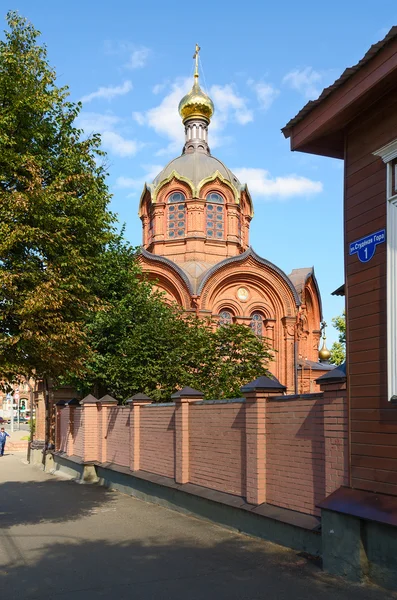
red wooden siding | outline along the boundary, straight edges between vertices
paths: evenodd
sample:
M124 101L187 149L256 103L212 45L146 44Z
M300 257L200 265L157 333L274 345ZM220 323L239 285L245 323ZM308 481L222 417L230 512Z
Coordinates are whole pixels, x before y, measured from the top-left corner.
M348 257L349 243L386 226L386 167L380 158L373 156L373 152L397 137L397 100L390 95L385 97L365 115L361 115L349 128L346 138L345 177L346 298L348 317L348 356L351 458L351 485L356 488L397 495L397 408L388 402L387 391L386 288L386 244L377 245L375 256L367 263L361 263L356 255Z

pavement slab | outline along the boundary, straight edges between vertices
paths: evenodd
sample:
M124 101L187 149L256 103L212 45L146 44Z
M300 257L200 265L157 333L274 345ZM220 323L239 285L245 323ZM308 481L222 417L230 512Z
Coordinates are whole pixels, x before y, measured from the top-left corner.
M10 600L62 600L68 598L75 600L88 600L100 598L126 599L219 600L377 600L397 598L397 594L369 585L354 585L324 574L316 563L295 552L265 541L239 534L204 521L94 485L84 485L44 473L39 467L27 465L23 455L7 453L0 462L0 595Z

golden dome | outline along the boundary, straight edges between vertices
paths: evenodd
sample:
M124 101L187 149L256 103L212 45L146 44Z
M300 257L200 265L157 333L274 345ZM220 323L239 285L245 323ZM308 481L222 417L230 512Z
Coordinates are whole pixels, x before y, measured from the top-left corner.
M326 344L325 338L323 338L323 343L322 347L319 351L319 357L320 361L328 361L331 355L331 352L327 349Z
M209 123L214 111L214 106L212 101L207 94L204 93L201 89L198 82L199 76L198 67L198 63L200 47L196 44L194 57L195 61L194 83L190 92L181 99L178 109L184 123L187 119L194 118L201 118L205 120Z
M188 118L203 118L209 123L214 111L214 106L212 101L209 96L202 91L198 83L198 75L195 75L195 82L190 92L181 99L178 109L184 123Z

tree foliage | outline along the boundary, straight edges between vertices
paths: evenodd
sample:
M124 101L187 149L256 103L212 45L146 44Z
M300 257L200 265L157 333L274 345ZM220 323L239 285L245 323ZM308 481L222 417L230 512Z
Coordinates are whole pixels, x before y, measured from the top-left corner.
M342 364L345 360L346 352L346 322L345 313L343 310L343 313L333 318L332 321L333 325L337 330L339 334L338 337L338 341L333 343L330 351L331 353L330 362L333 364L338 365Z
M1 290L0 337L0 370L2 377L11 380L20 375L75 381L83 390L104 390L121 399L142 390L156 399L167 399L176 389L188 385L203 390L207 397L219 398L239 395L240 386L265 372L270 353L267 344L245 326L235 325L214 329L213 323L184 314L176 307L167 305L164 299L142 275L133 248L113 230L114 218L107 208L110 196L106 184L106 175L97 158L104 155L100 148L100 135L94 135L86 139L74 123L82 106L69 101L67 87L57 87L55 71L48 64L46 48L38 43L39 32L16 12L10 12L4 40L0 41L0 286Z
M118 399L123 400L138 392L144 392L155 400L169 400L171 394L181 387L188 385L204 392L207 398L222 398L238 396L242 385L262 374L267 374L266 365L272 357L265 340L257 337L247 326L233 325L214 329L213 323L184 314L179 307L166 304L163 297L143 276L136 258L136 251L129 246L122 233L108 245L102 257L97 279L96 292L105 306L104 310L93 313L87 326L89 339L94 352L86 365L87 369L84 377L80 377L77 383L85 392L94 391L98 396L108 392Z
M97 157L101 155L99 135L83 139L82 132L73 125L81 107L69 101L67 87L57 87L55 71L48 64L46 47L38 44L39 31L14 11L7 15L8 29L0 43L0 277L1 299L0 332L0 368L3 376L10 378L21 373L28 376L34 371L38 376L56 377L68 370L82 370L89 348L83 324L87 311L92 310L97 301L92 289L98 258L110 237L113 218L107 207L109 197L103 168L98 166Z

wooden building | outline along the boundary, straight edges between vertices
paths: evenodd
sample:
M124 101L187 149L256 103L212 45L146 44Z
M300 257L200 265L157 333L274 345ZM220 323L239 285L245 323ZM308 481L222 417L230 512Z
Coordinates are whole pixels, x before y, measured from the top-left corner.
M310 102L284 127L283 134L290 139L291 150L344 159L344 213L345 281L347 328L347 386L349 415L350 467L350 487L341 489L323 503L324 510L347 515L360 520L389 527L397 525L397 271L397 27L393 27L383 40L372 46L358 64L346 70L334 84L324 90L318 100ZM378 552L377 568L392 560L392 546L395 560L397 546L395 540L383 554ZM356 534L367 551L372 542L368 530L366 540ZM383 532L377 529L377 545L381 544ZM364 569L362 560L357 557L358 571ZM350 552L348 543L340 552ZM393 539L397 540L397 529L393 529Z

